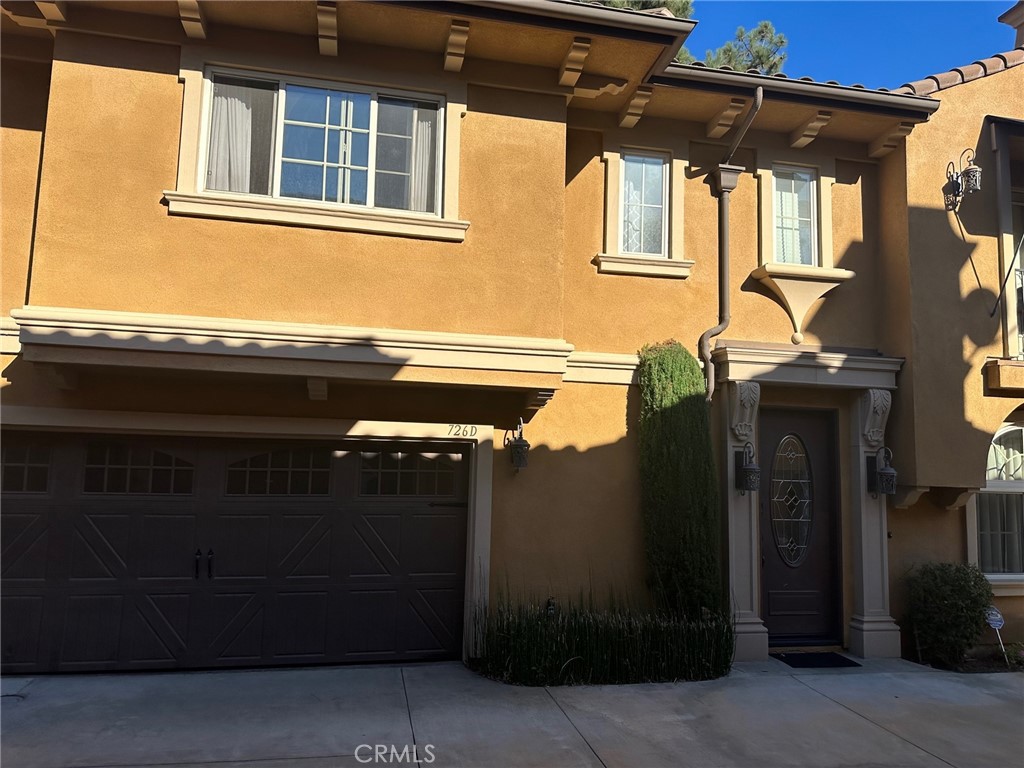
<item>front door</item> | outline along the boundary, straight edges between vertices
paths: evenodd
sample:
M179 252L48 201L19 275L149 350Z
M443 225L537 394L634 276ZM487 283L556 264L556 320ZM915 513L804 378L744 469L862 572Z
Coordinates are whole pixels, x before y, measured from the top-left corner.
M770 645L800 645L833 644L841 642L838 480L837 471L835 412L788 409L763 409L760 418L760 464L762 471L760 498L760 535L762 566L762 618L768 630Z

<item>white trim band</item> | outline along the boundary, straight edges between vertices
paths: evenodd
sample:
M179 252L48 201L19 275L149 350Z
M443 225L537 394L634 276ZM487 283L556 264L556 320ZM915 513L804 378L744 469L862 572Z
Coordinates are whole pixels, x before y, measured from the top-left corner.
M808 350L804 349L743 346L739 343L728 342L712 351L718 381L757 381L763 383L836 388L873 389L896 389L896 376L903 364L903 358L851 353Z

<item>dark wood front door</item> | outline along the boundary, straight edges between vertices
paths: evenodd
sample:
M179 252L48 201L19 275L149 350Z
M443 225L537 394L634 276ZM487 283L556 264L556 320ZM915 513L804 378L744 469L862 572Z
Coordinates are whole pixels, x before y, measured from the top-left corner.
M469 452L464 445L340 440L322 442L5 433L3 441L2 565L2 669L6 673L224 667L459 658L462 649Z
M834 644L841 641L840 561L836 426L834 412L787 409L762 409L759 438L762 475L760 498L760 535L762 562L762 615L772 645Z

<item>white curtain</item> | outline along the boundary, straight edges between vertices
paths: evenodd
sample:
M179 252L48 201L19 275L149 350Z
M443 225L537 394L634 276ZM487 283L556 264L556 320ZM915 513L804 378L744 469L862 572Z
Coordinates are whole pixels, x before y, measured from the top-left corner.
M214 92L207 188L215 190L246 193L250 192L250 162L252 151L252 90L246 86L223 83L216 83Z
M1024 573L1024 553L1021 548L1024 544L1024 494L1014 493L980 493L977 498L978 510L979 545L979 563L982 570L987 573Z
M434 167L436 157L435 130L437 112L433 110L424 110L417 108L414 112L414 123L412 147L410 190L410 210L433 213L435 207L433 197L435 184Z

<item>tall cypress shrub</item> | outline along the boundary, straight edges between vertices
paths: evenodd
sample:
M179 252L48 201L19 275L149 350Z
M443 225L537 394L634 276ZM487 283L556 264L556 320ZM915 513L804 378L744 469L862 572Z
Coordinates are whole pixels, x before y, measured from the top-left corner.
M699 616L704 609L719 612L724 606L719 563L719 506L716 471L712 452L709 411L703 374L695 358L679 343L672 340L641 349L638 376L641 404L639 432L643 514L649 585L657 608L670 612Z

